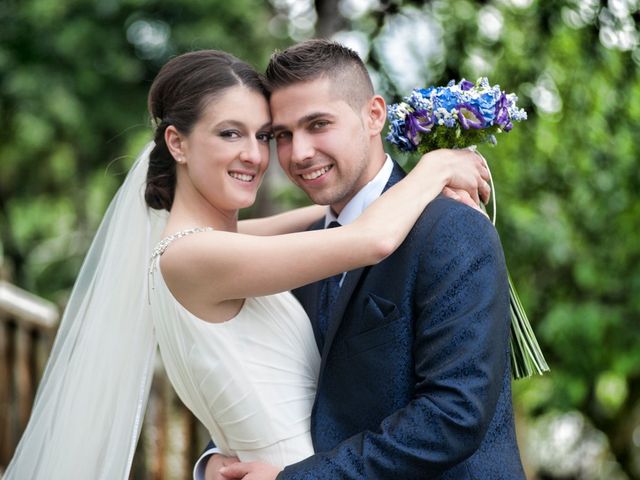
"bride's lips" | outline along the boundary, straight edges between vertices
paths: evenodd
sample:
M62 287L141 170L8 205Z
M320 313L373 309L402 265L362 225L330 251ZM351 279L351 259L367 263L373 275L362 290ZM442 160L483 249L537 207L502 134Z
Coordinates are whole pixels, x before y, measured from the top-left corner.
M234 179L246 183L250 183L254 181L258 176L256 172L233 170L235 171L228 171L228 175Z
M334 164L325 165L320 167L315 167L312 169L307 169L302 173L298 173L298 175L305 183L310 182L318 181L326 176L328 172L332 170Z

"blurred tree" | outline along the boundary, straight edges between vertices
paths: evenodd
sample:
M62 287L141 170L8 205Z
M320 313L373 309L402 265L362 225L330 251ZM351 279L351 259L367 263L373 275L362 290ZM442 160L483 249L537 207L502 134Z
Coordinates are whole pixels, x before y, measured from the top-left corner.
M146 93L159 67L173 54L200 48L219 48L235 54L262 68L277 43L266 31L255 26L267 24L271 15L270 5L254 0L239 0L234 2L189 0L178 2L117 0L8 0L0 3L0 117L3 127L0 134L0 238L3 245L5 268L10 271L15 282L33 291L62 301L107 204L133 160L133 156L152 135L146 112Z
M7 269L19 285L62 302L103 211L138 149L151 137L144 104L147 90L157 69L170 55L196 48L222 48L263 67L272 48L315 35L337 38L358 50L368 63L379 91L391 102L413 87L484 75L520 96L520 104L528 110L530 119L501 137L497 148L483 147L496 180L499 207L498 226L511 272L553 371L549 376L514 383L518 407L529 418L576 410L603 434L627 478L640 478L640 242L638 236L640 176L639 170L640 93L637 1L555 0L465 0L424 2L415 0L240 0L233 2L190 0L169 2L157 0L4 0L0 5L0 225L0 239ZM577 465L562 471L544 461L538 465L540 478L615 478L606 473L586 472ZM278 199L293 206L303 198L295 189L279 187ZM551 436L538 441L554 446ZM412 159L393 154L410 166Z

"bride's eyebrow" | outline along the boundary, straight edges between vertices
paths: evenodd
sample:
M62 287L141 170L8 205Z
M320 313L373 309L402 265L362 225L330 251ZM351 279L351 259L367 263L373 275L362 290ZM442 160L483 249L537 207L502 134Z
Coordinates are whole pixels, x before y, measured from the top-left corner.
M216 123L211 127L214 129L219 129L231 127L236 128L248 128L248 125L242 121L230 119L226 119ZM271 122L267 122L257 129L259 130L271 130L272 126Z

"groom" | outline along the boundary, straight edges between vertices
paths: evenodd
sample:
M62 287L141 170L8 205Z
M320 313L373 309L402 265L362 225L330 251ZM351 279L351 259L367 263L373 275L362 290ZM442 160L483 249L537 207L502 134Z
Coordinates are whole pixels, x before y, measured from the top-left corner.
M507 274L500 242L491 222L467 205L439 196L426 209L401 247L380 264L346 273L341 278L317 282L293 291L310 317L322 357L318 387L310 424L316 455L283 469L277 479L389 479L512 480L525 479L516 442L510 387L509 348L510 319ZM311 40L272 55L266 74L272 86L271 108L280 164L293 182L305 191L314 202L331 206L325 219L311 228L323 228L335 220L343 225L353 221L382 192L405 176L403 170L385 154L381 137L385 114L384 99L374 94L369 75L356 53L338 44L322 40ZM234 463L222 470L228 478L240 478L249 471L253 478L274 479L274 472L261 464ZM218 478L220 466L232 461L216 453L209 460L206 478ZM332 297L332 284L339 290Z

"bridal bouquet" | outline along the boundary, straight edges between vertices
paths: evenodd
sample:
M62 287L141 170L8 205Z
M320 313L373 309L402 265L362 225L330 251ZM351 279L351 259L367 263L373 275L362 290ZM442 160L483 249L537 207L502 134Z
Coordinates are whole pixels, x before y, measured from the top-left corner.
M390 123L390 132L387 139L401 150L411 152L416 151L421 154L440 148L463 148L487 142L496 144L495 134L512 130L513 121L525 120L528 114L522 109L518 108L516 95L503 93L498 85L491 86L486 78L480 78L475 84L463 79L457 85L452 79L446 87L429 87L425 89L416 89L400 103L389 106L388 115Z
M517 107L517 96L500 90L498 85L491 86L486 78L480 78L475 84L464 79L456 84L452 79L446 87L430 87L422 89L415 89L399 103L390 105L388 109L390 128L386 139L402 151L423 154L439 148L474 148L479 143L496 144L495 134L511 131L514 122L527 119L526 111ZM509 275L511 318L511 362L514 378L525 378L535 373L542 374L549 369ZM496 213L495 191L492 181L493 224Z

